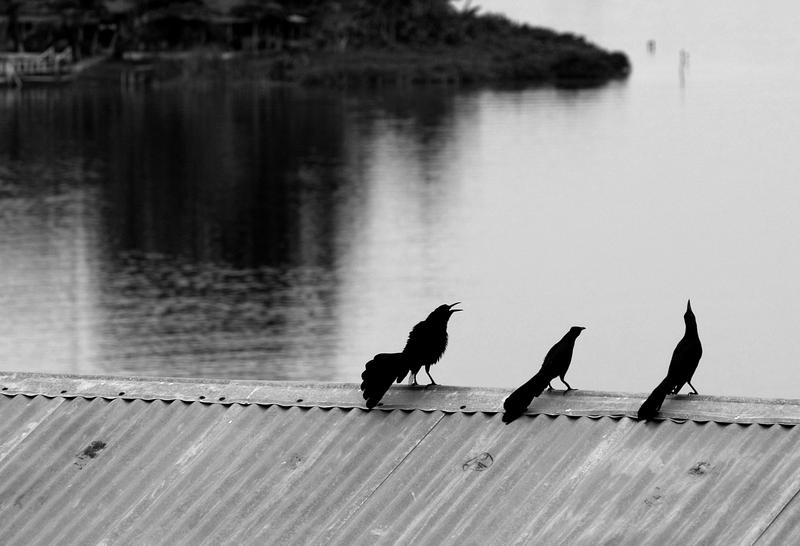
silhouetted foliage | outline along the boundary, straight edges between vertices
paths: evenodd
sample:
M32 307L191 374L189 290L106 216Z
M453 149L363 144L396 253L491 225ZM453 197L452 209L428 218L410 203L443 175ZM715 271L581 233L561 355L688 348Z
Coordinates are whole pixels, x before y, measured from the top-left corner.
M348 56L323 56L320 63L313 63L299 71L299 78L307 83L345 86L357 84L373 85L415 83L466 83L490 81L550 82L563 87L582 87L598 85L614 78L622 78L628 75L630 67L627 57L621 52L609 53L587 42L581 37L516 23L501 14L478 14L478 9L469 6L459 9L448 0L414 0L403 2L388 0L364 1L327 2L311 11L315 41L322 49L331 52L348 51Z
M628 75L631 66L623 52L609 53L577 36L514 22L501 14L484 14L468 0L343 0L333 1L287 0L276 2L253 0L206 1L202 0L135 0L124 14L109 15L102 0L50 0L42 3L57 12L112 19L121 31L115 48L120 56L127 50L185 50L197 47L234 50L263 51L271 57L272 65L257 72L265 77L333 86L500 82L549 83L566 87L594 86ZM6 41L17 44L16 5L30 9L30 3L0 2L10 21Z

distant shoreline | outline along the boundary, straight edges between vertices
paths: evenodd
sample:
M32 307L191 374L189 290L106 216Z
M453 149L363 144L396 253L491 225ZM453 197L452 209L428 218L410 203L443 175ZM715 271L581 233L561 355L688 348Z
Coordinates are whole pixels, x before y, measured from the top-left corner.
M177 47L164 51L122 49L105 68L120 71L117 77L128 78L127 72L135 71L134 77L147 83L219 81L255 81L278 82L335 88L363 88L426 85L547 85L563 88L588 88L601 86L613 80L625 79L632 70L626 53L607 51L579 36L516 23L497 15L460 16L448 12L447 21L461 16L462 27L455 37L449 29L427 38L412 37L388 39L377 37L316 43L313 39L286 42L283 47L273 50L233 51L211 44L186 48Z
M116 79L124 86L209 81L268 81L334 88L363 88L423 85L549 85L562 88L589 88L626 78L632 69L625 52L611 52L587 41L583 36L517 23L500 14L482 13L468 0L462 5L446 0L395 2L301 2L294 4L243 2L220 5L200 1L143 4L138 9L115 5L113 11L98 4L67 15L57 10L42 13L23 3L6 15L5 43L10 47L3 70L20 81L47 71L108 83ZM80 60L108 57L108 61L83 71Z
M282 69L287 80L309 85L319 85L331 87L361 87L419 85L514 84L550 85L566 88L583 88L596 87L628 76L631 70L628 58L622 53L609 53L582 41L544 49L531 48L526 53L493 51L471 45L450 47L442 46L427 48L415 47L397 48L392 50L370 49L339 53L320 53L300 59L290 57Z
M120 79L133 72L141 73L144 84L164 84L186 82L237 82L254 81L297 84L305 86L337 88L365 88L434 85L455 86L481 84L514 85L542 85L575 89L599 87L611 81L625 79L632 70L627 56L620 52L609 52L576 38L570 38L568 42L541 49L533 48L523 54L517 51L497 52L470 46L398 47L393 49L371 48L340 52L322 51L258 53L209 51L205 50L161 52L145 52L127 56L127 60L113 59L88 72L84 79Z

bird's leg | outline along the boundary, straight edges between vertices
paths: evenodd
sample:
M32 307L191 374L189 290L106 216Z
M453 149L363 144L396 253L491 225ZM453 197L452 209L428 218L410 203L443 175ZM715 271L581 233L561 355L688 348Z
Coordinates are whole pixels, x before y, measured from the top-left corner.
M560 380L567 388L565 392L567 392L571 390L577 390L573 388L565 381L564 376L560 376Z
M699 394L698 392L691 383L690 381L687 381L688 385L692 388L693 391L694 392L689 394L695 394L695 395Z
M554 390L551 384L551 382L548 382L548 385L547 390L550 391Z
M410 375L409 380L410 378L410 386L417 386L419 385L417 381L417 374L412 372Z
M429 372L430 366L426 364L425 369L426 373L428 376L430 380L430 384L427 386L433 385L437 385L437 384L432 377Z

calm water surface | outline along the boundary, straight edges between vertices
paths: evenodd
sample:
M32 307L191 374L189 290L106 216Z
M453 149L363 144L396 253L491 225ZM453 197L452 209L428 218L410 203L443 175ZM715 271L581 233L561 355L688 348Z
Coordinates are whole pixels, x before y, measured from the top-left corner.
M0 370L357 381L364 364L374 353L401 349L410 327L440 303L462 301L464 310L450 321L451 346L433 376L445 384L515 386L537 369L545 352L572 324L588 327L577 343L570 384L591 390L648 391L665 371L673 346L682 334L686 299L691 297L706 351L693 384L707 394L800 397L800 335L800 233L799 75L792 64L800 49L794 24L800 9L786 0L765 5L739 0L688 2L561 0L525 3L494 0L483 5L535 23L580 33L605 46L627 50L635 66L630 81L597 90L420 90L363 94L253 87L154 90L132 93L82 89L1 91L0 104ZM680 50L688 52L688 64L679 65Z

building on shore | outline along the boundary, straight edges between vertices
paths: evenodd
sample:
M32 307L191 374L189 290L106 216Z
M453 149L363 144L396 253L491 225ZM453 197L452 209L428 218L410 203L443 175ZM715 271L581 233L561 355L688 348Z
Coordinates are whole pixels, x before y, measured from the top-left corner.
M49 49L59 52L69 48L75 60L103 53L129 51L171 51L207 47L230 51L242 50L253 51L290 49L309 45L308 18L302 11L290 9L276 2L249 2L155 1L114 0L87 2L73 2L36 0L28 2L0 0L0 52L40 53Z

